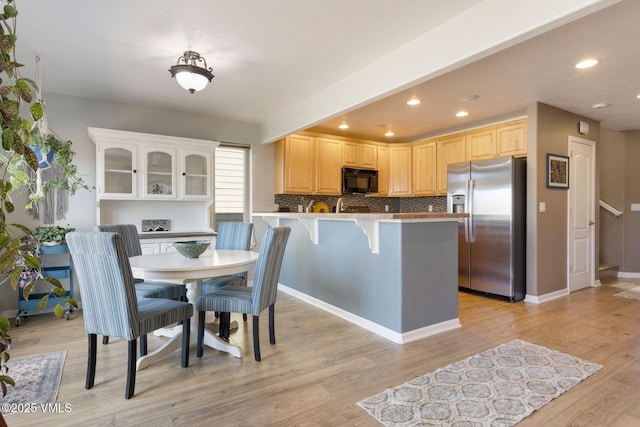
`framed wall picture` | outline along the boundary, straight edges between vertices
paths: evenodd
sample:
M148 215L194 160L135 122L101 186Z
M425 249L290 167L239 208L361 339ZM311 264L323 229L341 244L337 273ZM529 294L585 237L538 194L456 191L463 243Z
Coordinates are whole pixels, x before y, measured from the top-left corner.
M547 188L569 189L569 157L565 156L547 153Z

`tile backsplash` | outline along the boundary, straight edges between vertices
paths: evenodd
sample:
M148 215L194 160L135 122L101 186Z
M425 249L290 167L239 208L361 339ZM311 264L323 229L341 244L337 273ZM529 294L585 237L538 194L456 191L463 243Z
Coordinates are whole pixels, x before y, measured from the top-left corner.
M393 198L375 197L366 197L361 194L350 194L343 196L343 203L347 206L368 206L372 212L384 212L387 204L390 212L428 212L430 204L435 212L446 212L446 196L422 197ZM304 195L292 195L276 194L274 203L279 205L280 208L287 208L291 211L297 211L299 205L306 207L312 200L314 205L319 202L325 202L332 210L335 206L340 196Z

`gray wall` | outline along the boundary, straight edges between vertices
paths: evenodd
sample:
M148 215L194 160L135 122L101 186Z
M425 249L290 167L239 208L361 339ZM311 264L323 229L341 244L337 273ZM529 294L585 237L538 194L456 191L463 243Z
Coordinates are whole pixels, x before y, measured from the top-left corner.
M640 273L640 212L633 212L629 210L632 203L640 203L640 168L637 163L640 158L640 131L625 132L626 141L625 148L625 171L624 188L625 196L623 223L624 242L623 247L623 261L621 271L632 273Z
M600 199L621 211L625 211L625 177L627 172L626 157L626 138L624 133L602 128L601 133L601 148L599 161L600 165ZM623 258L623 250L625 239L623 223L631 216L624 214L616 219L610 212L599 207L600 235L600 251L599 262L605 264L613 264L618 265L621 271L627 271ZM640 182L636 175L635 183Z
M528 170L528 192L531 188L536 199L528 198L528 222L533 216L535 224L534 234L529 227L528 239L535 238L534 252L529 254L527 281L527 294L540 296L567 288L567 219L568 191L546 188L546 154L550 153L568 156L568 136L575 136L596 142L596 159L600 150L600 126L599 122L538 102L536 108L536 120L532 122L530 116L530 126L535 125L535 148L529 147L528 160L535 156L534 161L528 161L528 168L533 166L533 170ZM586 136L578 133L578 124L580 120L589 122L590 131ZM598 184L599 180L597 161L596 161L596 204L599 198ZM546 202L546 212L540 213L538 209L538 202ZM595 253L598 254L598 233L596 229Z

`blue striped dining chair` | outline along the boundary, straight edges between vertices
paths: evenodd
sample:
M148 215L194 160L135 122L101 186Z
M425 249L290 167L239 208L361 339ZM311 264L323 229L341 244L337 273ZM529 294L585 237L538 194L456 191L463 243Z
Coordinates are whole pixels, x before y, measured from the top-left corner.
M186 301L186 285L156 281L146 281L134 278L135 291L138 298L156 298L173 299L182 301ZM115 224L113 225L96 225L93 231L102 232L114 232L122 235L128 257L142 255L142 251L136 226L131 224ZM146 336L141 342L141 353L146 355ZM103 345L108 344L109 336L103 336Z
M238 278L239 285L226 285L199 297L196 303L199 319L197 350L197 357L202 357L203 349L204 328L206 311L220 312L220 337L229 338L230 313L234 312L253 315L253 337L254 355L256 362L261 360L259 341L259 315L264 309L269 308L269 325L270 343L275 345L275 333L274 320L278 281L285 249L291 231L290 227L277 227L268 229L264 236L256 264L252 287L243 286Z
M250 249L251 238L253 230L253 224L241 222L226 222L224 223L219 223L216 240L215 249L223 249L246 250ZM227 282L231 279L240 279L246 287L247 272L237 273L237 274L211 278L202 282L202 294L206 294L217 289ZM235 285L240 283L236 280L234 280Z
M248 250L250 249L251 238L253 230L253 224L241 222L225 222L218 224L218 228L215 249ZM226 284L232 284L246 286L247 282L247 272L244 272L235 274L211 278L203 281L202 286L202 294L206 294L212 292ZM243 320L247 321L247 315L243 313ZM215 316L218 317L217 311Z
M136 294L139 298L157 298L174 299L186 301L186 286L183 284L179 284L151 281L145 281L141 279L134 279ZM120 234L123 238L127 254L130 257L142 255L142 251L138 233L136 226L131 224L117 224L113 225L96 225L93 231L106 232L114 232Z
M88 336L88 362L85 389L93 388L95 377L97 345L97 335L115 336L128 340L128 366L125 398L129 400L134 395L136 371L136 343L138 337L145 337L148 332L182 321L182 348L181 367L188 367L190 320L193 314L193 307L190 303L158 298L137 298L134 282L123 238L119 233L97 232L72 232L67 234L66 239L78 279L82 300L82 307L85 329Z

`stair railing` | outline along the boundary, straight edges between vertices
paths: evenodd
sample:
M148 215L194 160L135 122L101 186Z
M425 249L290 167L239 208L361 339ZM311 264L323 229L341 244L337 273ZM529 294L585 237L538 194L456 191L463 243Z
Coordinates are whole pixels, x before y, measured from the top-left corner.
M601 200L600 199L599 204L600 206L611 213L617 218L623 214L623 212L616 209L610 205L605 202Z

